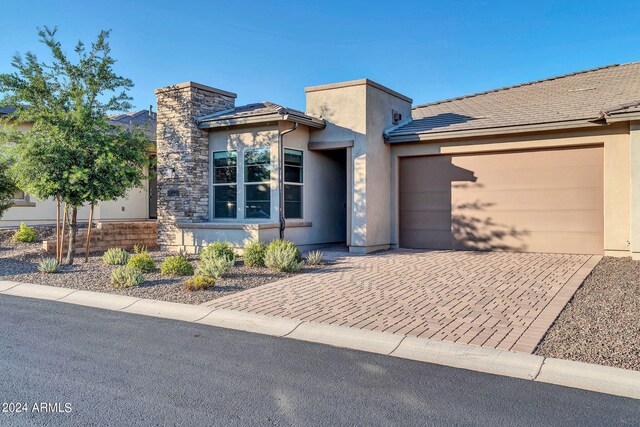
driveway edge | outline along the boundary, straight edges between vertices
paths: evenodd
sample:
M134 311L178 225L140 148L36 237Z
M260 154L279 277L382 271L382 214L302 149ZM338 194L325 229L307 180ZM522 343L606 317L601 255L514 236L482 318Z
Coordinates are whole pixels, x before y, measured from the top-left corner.
M219 309L111 294L16 282L0 281L0 294L14 296L49 300L135 314L189 322L329 345L474 371L581 389L632 398L640 400L640 371L636 371L508 351L407 336L351 328L236 311Z

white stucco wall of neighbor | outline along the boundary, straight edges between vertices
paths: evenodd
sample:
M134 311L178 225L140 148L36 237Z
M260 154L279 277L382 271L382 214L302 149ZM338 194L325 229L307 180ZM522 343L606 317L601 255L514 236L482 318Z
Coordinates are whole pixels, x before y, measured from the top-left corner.
M94 220L99 221L118 221L147 219L149 215L148 183L145 179L141 188L134 188L129 191L126 197L113 201L100 203L94 210ZM27 195L27 202L17 201L15 205L8 209L0 219L0 227L12 227L24 222L29 225L35 225L54 224L56 217L56 204L54 199L39 200L33 196ZM89 217L89 209L87 205L79 209L77 219L81 222L87 222ZM31 128L30 124L18 125L18 129L24 132Z
M128 196L114 201L100 203L94 210L94 220L109 221L142 220L148 218L148 192L145 184L145 188L138 188L130 190ZM56 216L56 204L54 200L47 200L41 201L31 196L29 199L31 203L26 206L16 206L12 207L4 214L0 220L0 227L11 227L16 226L23 222L29 225L54 224ZM78 220L81 222L87 222L89 217L89 208L85 206L78 211Z

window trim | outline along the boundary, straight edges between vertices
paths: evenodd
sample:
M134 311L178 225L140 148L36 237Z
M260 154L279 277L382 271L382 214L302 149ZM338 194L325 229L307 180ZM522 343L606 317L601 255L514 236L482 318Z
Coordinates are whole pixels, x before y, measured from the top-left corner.
M15 192L20 192L24 195L23 196L22 198L12 198L11 201L13 207L35 207L36 203L31 201L30 196L30 195L23 191L19 190Z
M272 202L271 187L273 167L273 162L271 156L271 146L242 146L242 169L243 201L244 207L243 205L242 217L244 220L257 221L267 221L271 220L271 206ZM247 186L258 186L261 185L266 185L269 197L268 204L269 205L268 212L268 218L250 217L247 214L248 205L247 200ZM246 157L247 153L253 151L265 151L267 155L268 163L266 163L268 167L268 174L266 180L260 181L247 181L246 177L247 175L247 167Z
M283 216L285 219L298 220L302 220L305 218L304 207L305 207L304 198L305 190L304 192L305 179L304 175L305 169L305 161L304 150L296 148L292 148L284 145L283 150L283 159L281 159L283 167L283 180L281 192L283 190L284 208ZM286 185L293 185L301 187L300 206L300 217L296 218L286 218L286 196L284 193ZM286 150L288 150L300 152L302 161L300 165L302 182L290 182L286 181L286 165L285 161L286 155Z
M210 217L212 220L225 221L236 221L238 218L238 166L238 149L234 150L210 150L210 171L211 176L210 181L211 188L210 195L210 199L211 213ZM215 217L215 191L216 187L221 187L223 186L231 186L235 187L236 199L236 207L234 216L230 217ZM214 158L216 153L235 153L236 161L235 170L236 168L235 181L232 183L215 183L215 169Z

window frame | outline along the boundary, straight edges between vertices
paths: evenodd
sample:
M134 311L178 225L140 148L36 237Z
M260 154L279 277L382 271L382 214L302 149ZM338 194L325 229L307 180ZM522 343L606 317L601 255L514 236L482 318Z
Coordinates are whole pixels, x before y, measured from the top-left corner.
M222 221L227 220L234 221L238 219L238 177L238 149L234 150L214 150L210 151L211 179L210 177L211 193L211 216L212 220L217 220ZM215 153L234 153L236 158L235 167L235 182L225 182L215 183L215 177L216 170L215 161ZM215 215L216 211L216 204L215 193L216 187L234 187L236 196L235 203L235 208L233 216L227 217L219 217ZM226 168L230 168L228 165Z
M242 149L242 173L243 197L243 202L244 202L242 219L246 220L257 221L267 221L271 220L271 206L272 202L271 187L273 167L273 162L271 156L271 146L244 146ZM262 217L248 216L248 212L249 206L247 198L248 192L246 188L252 186L256 187L262 185L267 186L267 193L269 197L268 202L267 218ZM255 165L265 165L265 163L259 163L247 164L247 153L251 153L253 151L262 151L266 153L267 163L267 174L265 179L261 181L248 181L248 167Z
M23 197L21 198L17 198L13 197L10 199L13 207L35 207L36 203L31 201L30 196L29 194L25 192L20 190L15 190L17 191L13 194L15 195L15 193L22 193Z
M283 180L282 187L284 204L283 209L284 209L283 216L285 219L300 220L304 219L305 215L304 214L304 188L305 180L304 176L305 166L304 150L284 146L283 149L283 159L280 160L283 162ZM285 189L287 185L291 185L300 187L300 217L286 217L286 198ZM298 152L300 153L301 161L301 165L299 166L300 172L300 177L302 182L291 182L286 180L286 154L287 150ZM297 166L290 166L293 167L299 167Z

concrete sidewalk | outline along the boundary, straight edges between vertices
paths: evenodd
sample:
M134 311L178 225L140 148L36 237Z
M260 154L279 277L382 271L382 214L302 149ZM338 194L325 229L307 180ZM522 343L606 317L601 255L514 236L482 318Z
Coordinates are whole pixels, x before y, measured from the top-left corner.
M330 345L459 368L505 376L578 388L632 398L640 399L640 372L587 364L465 344L451 343L422 338L318 323L223 309L134 298L125 296L13 282L0 281L0 294L57 301L105 309L196 323Z

